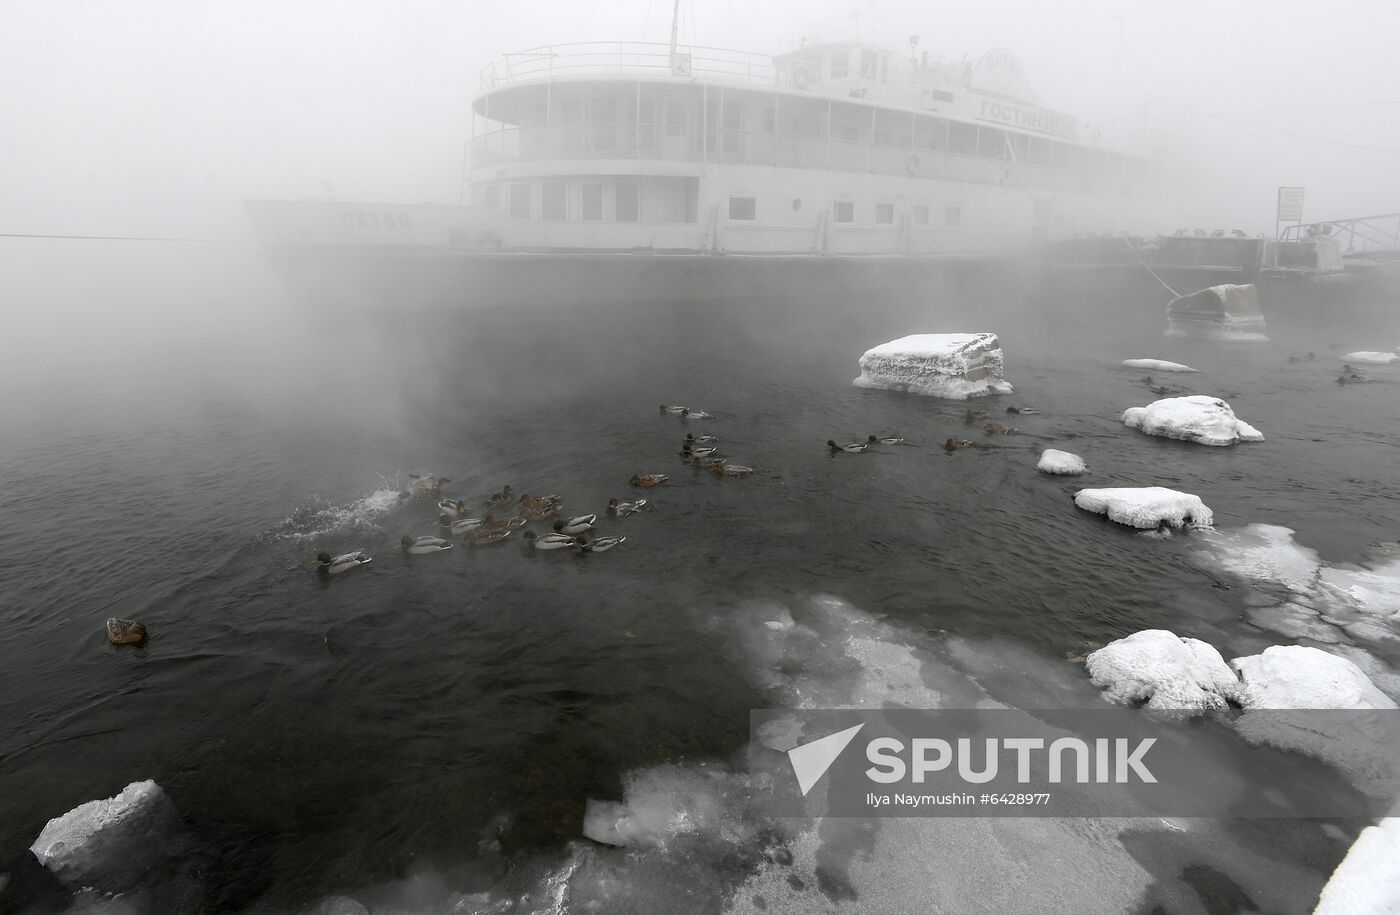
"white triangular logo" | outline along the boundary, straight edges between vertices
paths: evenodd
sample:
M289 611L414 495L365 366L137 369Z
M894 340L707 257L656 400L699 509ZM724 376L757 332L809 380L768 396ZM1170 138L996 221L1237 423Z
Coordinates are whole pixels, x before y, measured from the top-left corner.
M816 784L864 726L864 723L793 748L787 751L802 794L804 798L815 784Z

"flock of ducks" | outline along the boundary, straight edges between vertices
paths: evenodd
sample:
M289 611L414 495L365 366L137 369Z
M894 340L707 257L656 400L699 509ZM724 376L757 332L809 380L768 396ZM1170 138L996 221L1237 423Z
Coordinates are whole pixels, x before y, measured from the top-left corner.
M403 535L395 550L408 556L447 552L459 541L469 546L487 546L501 543L532 522L551 522L551 530L541 533L526 529L522 537L526 553L574 549L581 553L604 553L627 541L625 536L595 536L596 513L574 516L561 515L562 497L556 493L542 495L516 494L509 484L483 501L485 512L476 518L465 501L443 496L443 489L452 479L437 476L412 474L412 490L402 495L420 501L434 501L438 510L434 534L422 536ZM686 463L721 477L744 477L754 472L752 467L735 464L718 454L715 435L687 433L678 452ZM372 557L363 549L339 555L319 551L313 562L318 572L327 576L339 575L371 563ZM648 509L651 505L645 497L625 502L612 497L605 511L610 519L621 519ZM633 488L652 489L666 482L670 476L660 473L636 473L628 481ZM710 419L712 414L683 406L662 404L659 412L686 419Z

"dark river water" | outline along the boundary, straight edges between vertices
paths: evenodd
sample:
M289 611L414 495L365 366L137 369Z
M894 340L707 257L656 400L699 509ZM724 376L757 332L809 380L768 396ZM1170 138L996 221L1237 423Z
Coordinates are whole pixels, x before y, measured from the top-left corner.
M621 799L627 774L732 757L748 741L748 711L776 701L741 623L759 606L784 605L800 618L816 595L832 595L914 643L956 637L970 677L994 666L1005 702L1033 707L1038 696L1088 683L1075 657L1138 629L1163 628L1209 640L1228 658L1287 641L1246 621L1239 589L1190 561L1190 536L1153 541L1075 509L1069 496L1081 485L1165 485L1202 496L1222 529L1262 522L1284 525L1331 562L1357 562L1399 535L1400 369L1374 368L1375 384L1337 386L1338 353L1400 345L1400 327L1351 326L1344 315L1295 327L1275 321L1274 343L1246 347L1163 339L1156 303L1126 294L1131 320L1047 307L1045 289L1015 300L994 281L914 302L822 295L586 305L549 301L515 309L395 315L391 320L299 316L270 281L223 283L228 262L212 256L159 283L156 263L99 258L97 277L54 282L31 346L12 342L0 440L0 853L26 848L50 817L149 777L166 789L190 832L176 888L132 904L170 911L299 911L336 892L404 911L455 911L440 900L536 879L576 848L588 798ZM519 542L405 558L392 550L402 533L429 533L435 510L396 497L414 472L441 473L470 505L509 482L516 492L560 492L569 513L600 512L637 471L670 473L650 513L600 525L629 539L607 555L524 554ZM992 438L962 423L963 404L853 387L863 350L908 332L998 331L1015 394L985 401L986 410L1027 434ZM1120 424L1122 409L1156 400L1122 358L1172 358L1203 371L1157 381L1225 397L1268 441L1217 450L1147 437ZM500 891L520 911L715 911L763 907L735 889L769 858L699 858L708 874L654 865L630 897L625 852L618 852L607 903L553 908ZM1157 888L1131 892L1141 912L1186 872L1199 900L1155 911L1249 911L1276 877L1273 866L1193 863L1188 840L1146 831L1127 846ZM1277 830L1240 825L1214 833L1213 848L1297 872L1293 910L1305 911L1357 828ZM686 430L710 432L753 477L721 480L683 466L675 453ZM50 311L90 291L114 310L141 301L134 324L102 316L71 327ZM318 549L372 553L371 566L326 582L307 564ZM1092 474L1079 480L1037 474L1037 450L1048 445L1084 455ZM102 622L111 615L143 620L152 637L137 649L107 646ZM823 443L873 433L902 435L912 444L832 457ZM1055 898L1025 911L1124 911L1116 902ZM904 911L824 891L812 897L834 911ZM1016 865L1050 881L1070 864L1049 852ZM657 411L660 402L706 409L714 418L688 423ZM987 446L946 454L940 443L957 434ZM1400 650L1366 645L1381 663L1400 663ZM1035 406L1040 416L1005 416L1010 404ZM814 654L803 675L822 675Z

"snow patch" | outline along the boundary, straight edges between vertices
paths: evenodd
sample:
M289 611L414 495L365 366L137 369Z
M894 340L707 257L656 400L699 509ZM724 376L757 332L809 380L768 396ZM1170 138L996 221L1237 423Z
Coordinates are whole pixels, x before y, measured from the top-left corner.
M1388 817L1362 831L1323 889L1313 915L1378 915L1400 912L1400 858L1400 818Z
M1197 639L1180 637L1167 630L1145 630L1115 641L1088 655L1086 665L1093 682L1105 690L1104 697L1113 702L1135 705L1144 704L1149 708L1197 711L1228 708L1231 703L1240 704L1242 700L1241 684L1215 647Z
M1341 358L1342 362L1380 365L1389 365L1400 361L1400 355L1390 352L1361 351L1347 354Z
M1122 361L1122 365L1133 368L1165 372L1193 373L1198 371L1183 364L1162 360L1147 358L1134 358Z
M1272 646L1259 655L1236 658L1230 662L1243 681L1246 707L1253 709L1395 709L1397 705L1374 686L1368 677L1351 661L1316 648L1301 646Z
M1122 415L1122 422L1147 434L1160 436L1214 446L1228 446L1240 441L1263 441L1264 437L1257 429L1237 418L1229 404L1218 398L1202 395L1192 395L1158 400L1144 407L1129 408Z

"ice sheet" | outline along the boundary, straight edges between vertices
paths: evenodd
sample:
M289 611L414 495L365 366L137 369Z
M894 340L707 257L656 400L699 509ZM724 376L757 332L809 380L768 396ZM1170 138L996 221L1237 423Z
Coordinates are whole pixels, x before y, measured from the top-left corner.
M901 391L957 400L988 394L1010 394L1014 389L1003 377L1003 356L997 336L991 333L970 334L920 334L907 336L872 348L859 358L861 375L852 381L856 386Z

